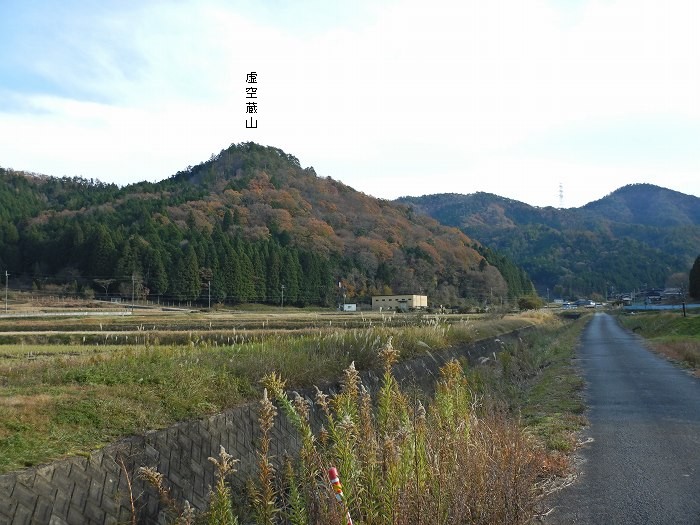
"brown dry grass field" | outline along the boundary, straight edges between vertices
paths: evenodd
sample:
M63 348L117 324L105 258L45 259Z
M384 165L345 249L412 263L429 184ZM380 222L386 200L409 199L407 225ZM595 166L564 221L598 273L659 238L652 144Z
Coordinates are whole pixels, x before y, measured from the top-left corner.
M351 367L358 370L381 367L381 351L391 344L401 360L492 337L524 327L532 327L518 344L504 348L498 358L476 368L465 368L463 402L471 399L465 420L453 423L483 430L491 449L501 435L510 443L517 438L525 447L519 452L529 473L520 489L529 510L513 522L528 522L537 499L555 474L564 474L567 467L566 455L575 447L575 433L585 422L580 394L582 383L569 363L584 320L562 319L549 312L497 315L438 315L423 313L338 312L326 310L241 307L235 310L216 309L212 311L162 308L129 308L83 302L38 305L27 300L25 306L15 302L9 316L0 316L0 474L71 455L83 454L126 436L164 427L182 420L205 416L262 397L262 379L278 373L290 388L302 388L337 380ZM484 491L470 508L479 508L494 500L493 490ZM446 438L434 434L435 444L446 443ZM463 451L476 450L470 440ZM489 407L499 406L497 419ZM416 499L406 492L407 502ZM506 468L502 482L510 475ZM495 512L502 508L488 505Z
M390 336L404 358L505 333L521 327L548 323L547 319L534 315L483 316L373 313L271 308L203 311L144 308L103 310L98 302L61 301L56 305L37 305L30 300L23 305L14 302L8 316L0 316L0 471L11 470L99 447L123 436L165 426L184 419L210 414L255 398L260 393L259 378L273 372L281 372L293 387L311 386L337 378L352 361L361 369L376 366L376 352Z

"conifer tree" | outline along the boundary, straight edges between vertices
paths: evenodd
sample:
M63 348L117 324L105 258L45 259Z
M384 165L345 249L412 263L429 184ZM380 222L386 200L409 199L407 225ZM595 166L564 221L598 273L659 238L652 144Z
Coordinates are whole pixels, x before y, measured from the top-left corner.
M222 244L222 250L223 252L221 266L221 274L220 279L222 283L222 288L224 289L226 298L235 300L234 294L235 284L234 280L238 270L235 254L230 244Z
M234 219L230 209L227 209L224 214L222 221L222 224L221 229L225 232L227 232L231 227L233 225Z
M276 243L270 243L268 246L268 254L266 264L266 286L268 295L266 299L268 302L277 303L280 301L281 293L281 284L280 279L282 264L279 247Z
M176 254L173 275L171 281L170 293L178 300L196 300L200 294L200 289L199 266L195 252L192 246L188 243L180 254Z
M127 281L130 281L132 276L135 274L142 274L142 267L139 255L138 241L133 236L124 245L121 251L121 254L117 263L116 270L117 278Z
M283 257L281 282L285 287L285 301L290 304L294 304L298 302L299 298L301 270L301 267L296 250L289 249L285 249Z
M168 290L168 277L163 259L163 256L160 250L155 249L149 251L146 257L147 275L147 285L154 295L161 296Z
M264 302L267 294L265 268L266 268L260 246L251 246L250 252L250 256L253 272L252 276L254 293L253 297L255 301Z
M250 259L244 249L239 252L236 252L240 262L239 267L240 274L237 282L238 288L238 292L241 302L248 302L252 300L255 293L255 289L253 281L253 267Z
M689 295L693 298L700 299L700 256L698 256L695 261L690 271L689 278Z
M114 263L116 255L116 250L115 245L109 232L104 225L98 223L92 234L88 243L90 251L88 258L88 273L94 277L113 277Z

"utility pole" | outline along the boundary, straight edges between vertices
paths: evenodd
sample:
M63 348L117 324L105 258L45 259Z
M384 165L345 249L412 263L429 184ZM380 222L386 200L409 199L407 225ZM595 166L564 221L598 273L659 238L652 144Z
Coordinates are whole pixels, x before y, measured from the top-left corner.
M284 293L285 285L281 285L281 305L282 309L284 305Z
M683 316L685 319L686 315L686 301L685 296L686 298L686 293L685 286L681 286L682 310Z
M6 269L5 274L6 279L5 294L5 313L8 313L8 288L9 278L9 274Z
M211 281L208 281L208 308L211 309Z
M135 276L132 272L132 294L131 309L132 314L134 310L135 286Z

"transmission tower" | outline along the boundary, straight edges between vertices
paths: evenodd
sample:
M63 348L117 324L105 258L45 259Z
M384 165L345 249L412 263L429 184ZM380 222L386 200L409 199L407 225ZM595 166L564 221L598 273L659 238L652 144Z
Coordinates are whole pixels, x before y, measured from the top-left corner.
M564 194L563 189L563 185L560 181L559 186L559 207L560 209L563 208L563 204Z

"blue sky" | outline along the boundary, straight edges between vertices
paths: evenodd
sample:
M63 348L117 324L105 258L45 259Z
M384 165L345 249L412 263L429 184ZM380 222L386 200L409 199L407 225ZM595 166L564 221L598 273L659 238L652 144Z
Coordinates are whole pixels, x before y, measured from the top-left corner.
M272 0L268 1L1 0L0 15L0 166L58 176L82 176L121 184L165 178L186 167L203 161L233 143L253 141L278 147L298 157L302 164L371 195L389 199L404 195L486 191L540 206L559 206L559 186L563 187L565 207L581 206L627 184L645 181L700 197L700 32L700 2L693 0L548 0L432 1L394 0L346 2ZM258 129L246 129L245 77L250 70L258 72Z

